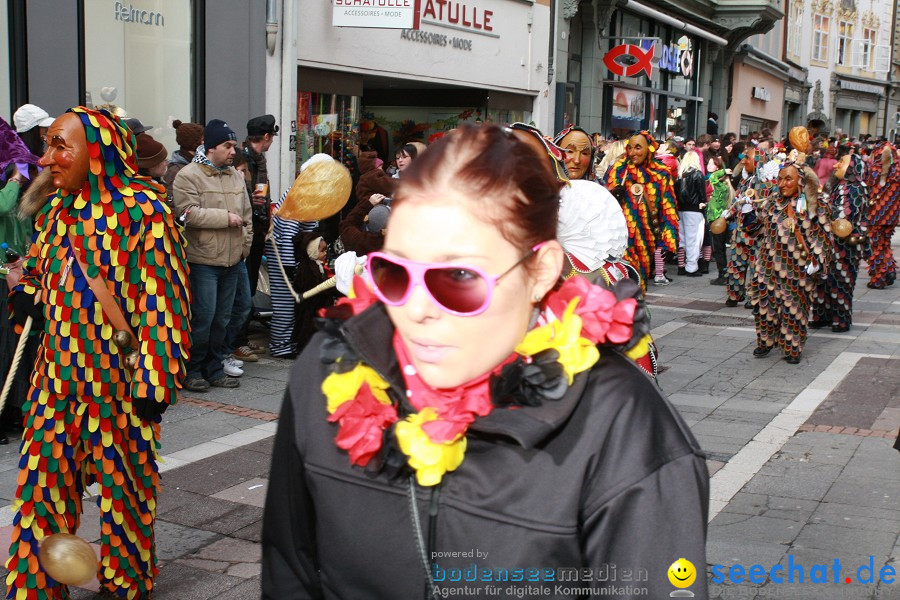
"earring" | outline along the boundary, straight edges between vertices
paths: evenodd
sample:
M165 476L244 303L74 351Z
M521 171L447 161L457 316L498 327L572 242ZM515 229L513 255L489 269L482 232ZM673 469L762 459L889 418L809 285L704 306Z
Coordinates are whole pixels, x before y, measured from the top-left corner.
M537 294L536 293L533 297L533 302L538 303L536 302L540 302L543 298L543 295Z

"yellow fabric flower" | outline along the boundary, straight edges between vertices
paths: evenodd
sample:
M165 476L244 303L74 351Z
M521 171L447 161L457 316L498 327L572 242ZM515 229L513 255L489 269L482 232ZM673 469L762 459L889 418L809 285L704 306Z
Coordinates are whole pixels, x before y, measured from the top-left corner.
M561 319L547 324L529 331L523 340L516 348L516 352L528 356L532 356L538 353L551 348L557 350L560 356L558 360L566 372L568 383L572 384L575 374L587 370L599 360L599 352L595 345L588 340L580 336L582 325L582 319L574 312L579 299L575 298L568 305Z
M625 355L632 360L635 361L649 353L652 340L651 336L648 334L641 338L635 346L629 350L625 352Z
M344 373L333 372L322 382L322 391L327 399L327 410L329 414L334 413L343 403L355 399L363 383L368 383L372 393L376 400L385 405L390 405L391 401L387 394L389 384L380 377L374 369L360 363L351 371Z
M410 415L404 420L397 423L395 427L395 435L401 451L408 456L408 463L415 470L418 483L423 486L431 486L439 484L444 474L457 469L463 460L467 444L466 437L460 436L451 442L439 443L432 442L422 428L423 423L438 419L436 411L429 406L418 413Z

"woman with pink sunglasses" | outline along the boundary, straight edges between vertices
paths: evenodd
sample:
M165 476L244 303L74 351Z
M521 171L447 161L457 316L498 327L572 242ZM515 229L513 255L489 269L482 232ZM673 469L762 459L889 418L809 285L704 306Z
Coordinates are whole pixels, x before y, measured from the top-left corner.
M679 558L692 562L701 577L686 584L696 598L707 598L704 554L709 481L703 453L682 419L636 362L648 354L647 315L637 283L626 280L612 290L594 286L578 275L562 282L563 251L555 238L560 186L537 151L502 127L462 127L433 145L405 172L396 192L383 252L368 254L366 279L356 278L353 295L322 315L321 329L298 360L289 384L276 437L263 529L262 598L440 598L455 595L550 598L579 596L589 586L592 595L666 597L674 589L667 572Z

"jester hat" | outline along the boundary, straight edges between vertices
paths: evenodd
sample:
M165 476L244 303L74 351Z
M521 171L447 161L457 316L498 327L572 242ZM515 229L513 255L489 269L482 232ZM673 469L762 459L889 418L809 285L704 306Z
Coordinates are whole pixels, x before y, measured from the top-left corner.
M507 126L514 131L521 131L535 138L541 143L545 150L557 179L562 182L568 182L569 178L565 165L565 151L547 138L534 126L519 122Z

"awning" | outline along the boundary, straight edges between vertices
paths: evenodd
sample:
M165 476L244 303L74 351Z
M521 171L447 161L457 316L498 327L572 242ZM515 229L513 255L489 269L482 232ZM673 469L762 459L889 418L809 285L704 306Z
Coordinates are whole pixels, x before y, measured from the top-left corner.
M707 40L721 46L728 46L728 40L705 30L670 16L658 10L631 0L627 0L627 3L624 8L666 24L674 28Z

